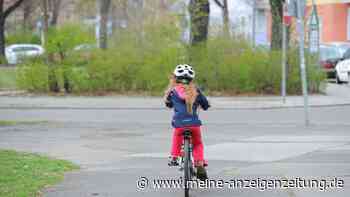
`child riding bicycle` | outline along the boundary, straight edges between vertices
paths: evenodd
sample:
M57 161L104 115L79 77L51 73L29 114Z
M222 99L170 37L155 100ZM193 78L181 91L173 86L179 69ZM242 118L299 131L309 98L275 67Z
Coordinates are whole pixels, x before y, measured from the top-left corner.
M183 140L182 132L186 129L190 129L192 132L192 140L194 164L197 169L197 177L201 180L207 179L207 174L205 169L206 163L204 159L203 149L203 145L201 137L201 131L200 127L202 124L198 116L197 110L200 106L203 110L207 110L210 106L207 99L195 85L193 81L195 77L195 72L191 66L185 64L181 65L177 65L173 73L170 78L169 86L164 97L166 106L169 108L174 108L174 115L172 121L172 125L174 129L173 133L171 153L169 162L169 166L179 166L178 159L181 155L181 148Z

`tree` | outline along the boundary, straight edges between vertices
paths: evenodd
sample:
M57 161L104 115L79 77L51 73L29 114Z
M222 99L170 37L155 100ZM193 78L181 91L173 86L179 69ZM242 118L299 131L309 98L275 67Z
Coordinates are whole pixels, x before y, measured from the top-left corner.
M100 18L99 25L99 47L102 49L107 49L108 31L108 25L109 9L111 4L111 0L97 0L99 4L98 3L99 7L98 6Z
M271 11L272 19L272 26L271 49L273 50L280 50L282 47L282 24L283 10L283 6L284 0L269 0L270 2Z
M32 0L27 0L23 2L23 30L26 31L29 29L31 29L31 14L33 10Z
M224 33L226 35L230 35L230 26L229 13L228 4L227 0L222 0L222 2L219 0L214 0L214 1L222 10L223 15Z
M50 26L55 26L57 24L59 15L61 8L61 2L63 1L59 0L49 0L48 2L48 6L49 10L52 14L52 16L50 22Z
M209 1L207 0L190 0L190 4L189 9L191 24L191 44L192 46L201 43L205 42L207 40L208 34L209 19L210 9Z
M46 47L47 39L49 24L48 7L48 0L42 0L41 5L41 7L43 15L42 18L43 16L43 24L42 41L42 45Z
M4 0L0 0L0 54L3 58L5 55L5 25L7 17L15 10L25 1L23 0L17 0L13 2L15 3L9 4L11 5L6 8L5 7L5 2Z

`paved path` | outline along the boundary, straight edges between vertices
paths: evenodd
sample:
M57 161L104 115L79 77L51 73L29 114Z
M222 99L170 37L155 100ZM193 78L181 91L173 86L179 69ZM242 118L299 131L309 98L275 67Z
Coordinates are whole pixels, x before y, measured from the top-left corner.
M157 190L149 188L144 191L137 191L136 182L140 177L171 179L177 179L182 175L175 169L171 169L166 166L171 134L169 125L170 111L166 110L144 109L84 110L50 109L1 109L0 114L0 119L17 120L45 120L49 122L36 125L27 125L7 127L0 127L0 148L13 149L41 153L55 157L70 160L80 165L83 169L68 174L62 183L46 190L44 196L51 197L120 196L182 196L182 191L178 189L165 189ZM348 116L350 112L350 107L326 107L324 108L312 108L311 113L312 126L307 128L302 125L302 118L303 110L298 108L254 110L245 109L237 110L214 110L201 114L206 125L203 129L206 156L210 163L208 170L211 178L229 180L233 178L248 179L265 179L269 178L278 179L299 177L320 179L337 177L345 181L345 188L339 189L330 189L324 193L313 189L272 189L262 192L257 189L200 189L192 191L193 196L331 196L349 196L350 170L350 138Z
M181 173L166 166L171 134L169 122L171 111L155 106L159 98L135 98L130 100L126 98L61 98L57 99L38 97L34 98L0 97L0 120L39 121L48 121L33 125L20 125L0 128L0 148L41 153L53 157L70 160L81 166L81 170L68 173L63 182L44 191L45 197L86 197L93 196L114 197L183 196L182 189L153 189L152 179L180 179ZM200 113L205 125L202 130L205 143L205 154L209 162L208 171L211 179L219 180L242 179L248 180L291 179L299 177L303 179L332 179L336 177L344 182L344 188L333 189L329 188L325 192L315 188L294 189L268 189L264 191L258 188L227 188L195 189L190 192L193 197L205 196L294 197L348 197L350 193L350 124L349 120L350 106L334 106L314 107L310 109L311 127L303 127L303 108L257 108L243 107L221 108L217 107L210 111ZM150 185L144 190L137 189L136 183L141 177L148 177ZM228 98L217 98L216 103L233 101Z
M65 97L29 96L6 96L12 94L4 92L0 98L0 109L9 108L16 108L27 109L29 108L44 109L52 108L57 109L101 109L105 110L110 109L163 109L163 103L161 98L157 97L134 97L118 96L96 97ZM284 104L280 96L261 96L259 97L209 97L214 109L261 109L278 108L299 107L303 107L303 96L288 96ZM309 97L309 102L310 106L318 107L321 106L335 106L350 105L350 86L346 85L339 85L330 83L327 87L325 95L313 95Z

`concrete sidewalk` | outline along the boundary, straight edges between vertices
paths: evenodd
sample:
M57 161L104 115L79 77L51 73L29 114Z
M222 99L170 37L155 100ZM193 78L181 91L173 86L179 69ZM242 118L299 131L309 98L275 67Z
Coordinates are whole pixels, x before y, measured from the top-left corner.
M19 109L55 109L105 109L103 110L114 109L163 109L164 107L162 99L157 97L0 97L0 109L12 109L10 108ZM303 97L297 96L287 97L286 103L283 103L281 97L208 97L213 108L214 109L263 109L280 108L303 107ZM329 106L350 105L350 98L343 98L328 96L317 96L309 96L309 104L314 107Z
M24 109L34 109L32 108L42 109L108 109L164 109L162 98L158 97L134 97L118 96L96 97L87 97L69 96L65 97L33 96L0 96L0 108L7 109L11 108ZM208 97L213 108L214 109L263 109L280 108L303 107L303 96L288 96L285 103L282 102L282 98L278 96L262 96L260 97ZM350 87L346 85L329 84L325 95L313 95L309 96L309 102L310 106L314 107L329 106L350 105Z

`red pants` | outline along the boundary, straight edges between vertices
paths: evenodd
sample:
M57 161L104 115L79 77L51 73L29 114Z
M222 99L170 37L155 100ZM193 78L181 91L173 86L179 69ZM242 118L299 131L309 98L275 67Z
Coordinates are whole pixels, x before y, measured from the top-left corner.
M197 127L186 127L186 129L190 129L192 132L192 148L193 146L192 152L195 164L203 163L204 162L203 145L201 137L201 131L199 126L195 126ZM171 154L173 157L177 157L181 156L181 148L183 141L183 136L182 134L185 128L175 128L173 133L172 144Z

